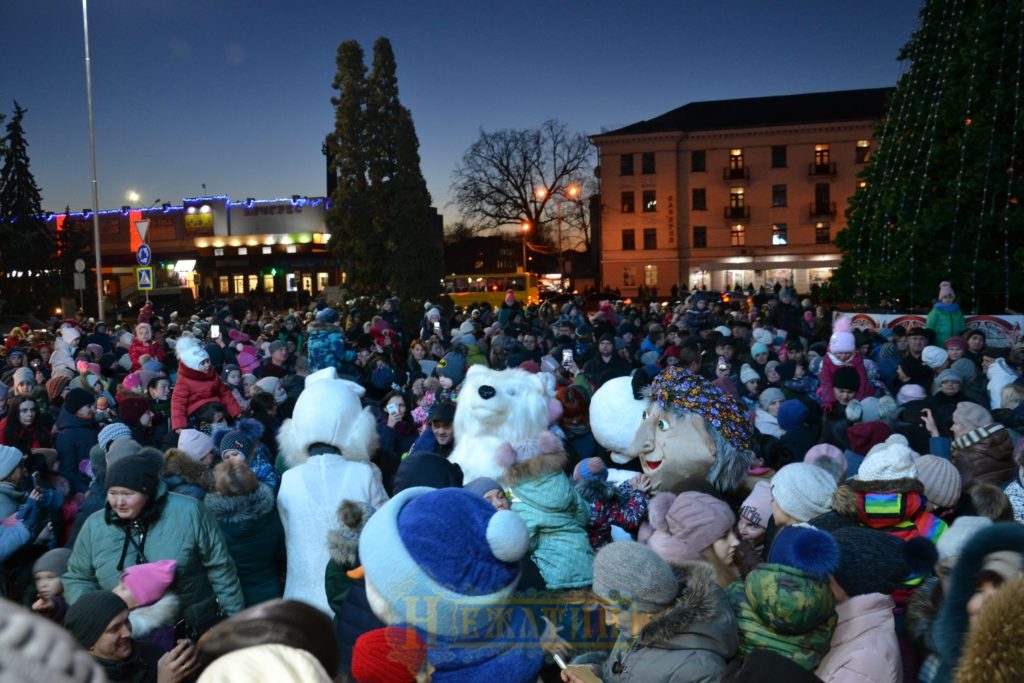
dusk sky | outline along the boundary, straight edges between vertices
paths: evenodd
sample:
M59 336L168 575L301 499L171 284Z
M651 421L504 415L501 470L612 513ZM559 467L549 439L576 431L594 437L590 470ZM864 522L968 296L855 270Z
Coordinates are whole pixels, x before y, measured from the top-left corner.
M591 134L656 116L687 102L894 85L901 69L896 55L915 27L919 2L907 0L837 2L740 0L628 3L599 0L588 2L361 2L321 0L288 3L265 0L93 0L89 3L100 208L119 208L134 188L146 206L158 198L174 204L189 196L224 193L235 199L325 194L325 169L320 143L335 121L330 103L337 45L346 38L359 40L371 62L373 41L380 35L390 38L397 58L400 96L413 115L421 146L422 168L435 204L453 221L458 211L447 204L452 170L481 130L534 127L551 117L565 122L571 130ZM77 0L0 0L0 110L9 116L15 99L28 110L25 120L31 165L48 211L91 207L81 3Z

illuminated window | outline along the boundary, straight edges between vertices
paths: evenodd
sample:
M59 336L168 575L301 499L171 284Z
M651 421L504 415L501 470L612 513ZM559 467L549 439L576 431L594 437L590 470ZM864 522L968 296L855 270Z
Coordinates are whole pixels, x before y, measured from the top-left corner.
M643 212L655 212L657 208L656 191L652 190L644 190L642 193L642 207Z
M317 272L317 290L322 291L328 287L329 277L328 272Z
M233 279L233 292L236 294L245 294L245 275L234 275L232 279Z
M743 169L744 165L743 148L734 148L729 150L729 168L734 171Z
M730 188L730 208L735 209L742 209L744 206L744 198L745 192L744 188Z
M259 279L258 275L253 274L248 276L248 292L254 292L258 289Z
M229 293L229 282L227 276L219 276L218 281L218 289L220 294L225 294Z
M736 224L731 227L731 245L735 247L739 246L740 247L745 246L745 227L741 224Z
M658 283L658 270L656 265L644 265L644 284L648 287L657 287Z
M830 227L828 222L818 222L815 227L815 242L818 244L826 244L830 242Z
M783 246L788 244L787 229L787 223L774 223L772 226L772 246Z
M623 286L632 287L637 285L636 274L636 267L632 266L624 266L623 271Z
M247 255L249 250L245 247L239 247L237 250L237 254L241 256L242 255Z
M635 212L635 201L634 192L630 191L625 191L621 193L621 199L622 213L631 213Z
M274 276L271 274L265 274L262 276L263 282L263 286L264 292L269 293L274 293Z
M268 246L264 246L263 248L262 246L262 254L267 255L268 255L272 253L272 247Z
M224 254L224 249L222 248L215 248L214 251L214 256L223 256Z
M297 291L296 275L293 273L288 273L286 276L286 290L289 292L293 292Z
M867 161L870 153L870 140L858 140L856 144L855 153L855 163L862 164Z
M830 162L830 146L827 144L815 144L815 155L814 162L817 167L827 167Z

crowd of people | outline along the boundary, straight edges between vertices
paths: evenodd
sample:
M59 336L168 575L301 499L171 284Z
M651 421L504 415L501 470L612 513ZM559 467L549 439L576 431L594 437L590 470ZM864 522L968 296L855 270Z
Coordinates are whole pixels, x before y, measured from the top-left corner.
M70 681L516 681L1001 681L1024 680L1024 599L1024 346L994 346L982 330L967 328L950 283L942 283L926 326L859 329L788 289L726 302L698 290L671 304L604 301L591 312L580 303L528 305L508 293L500 307L477 303L463 310L425 302L420 320L403 319L397 299L384 299L374 312L319 300L298 311L255 310L243 299L211 301L190 317L145 306L134 322L112 325L80 315L41 330L15 326L4 339L0 369L0 679ZM656 492L642 463L611 453L590 428L590 401L611 380L629 376L637 393L665 375L702 377L703 398L729 407L754 435L748 475L739 491L722 491L699 478ZM453 460L460 390L472 365L543 375L554 405L545 437L512 452L503 476L468 478ZM412 590L433 591L442 615L456 597L524 607L527 623L500 656L480 625L431 632L401 614L400 600ZM413 588L390 575L408 563L424 575Z

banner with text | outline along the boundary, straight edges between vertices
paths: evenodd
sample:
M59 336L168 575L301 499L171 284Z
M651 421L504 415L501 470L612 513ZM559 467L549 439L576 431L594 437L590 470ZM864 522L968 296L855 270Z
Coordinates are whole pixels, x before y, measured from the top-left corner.
M994 346L1009 347L1015 345L1020 339L1024 316L1014 315L966 315L965 318L969 329L979 329L985 333L989 345ZM843 313L841 315L850 317L853 329L877 331L881 329L902 326L907 329L925 325L927 316L923 314Z

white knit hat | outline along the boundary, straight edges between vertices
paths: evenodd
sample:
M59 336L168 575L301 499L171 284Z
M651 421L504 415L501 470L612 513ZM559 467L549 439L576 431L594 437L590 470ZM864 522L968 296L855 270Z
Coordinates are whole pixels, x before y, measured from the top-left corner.
M181 338L176 346L175 351L178 358L186 367L192 370L199 371L201 362L209 359L209 355L196 339L192 338Z
M754 381L760 379L760 377L756 371L751 368L749 364L743 364L740 373L740 381L745 384L750 381Z
M946 362L948 358L948 353L944 348L936 346L926 346L922 352L922 360L930 369L937 369L943 366Z
M960 556L965 545L975 534L993 523L990 518L978 516L963 516L957 518L944 534L937 540L937 548L940 560Z
M765 328L758 328L753 331L752 336L753 340L758 343L762 343L768 346L772 344L773 340L772 332Z
M770 480L772 497L784 513L800 522L806 522L831 510L831 501L838 485L833 475L823 468L812 464L797 462L782 467Z
M65 326L60 329L61 338L64 342L70 344L81 336L80 330L72 326Z
M904 444L888 441L872 448L861 465L854 479L861 481L891 481L903 479L917 479L918 473L914 461L911 448Z

